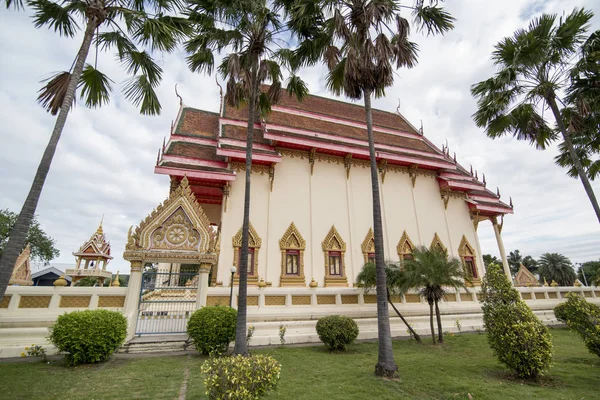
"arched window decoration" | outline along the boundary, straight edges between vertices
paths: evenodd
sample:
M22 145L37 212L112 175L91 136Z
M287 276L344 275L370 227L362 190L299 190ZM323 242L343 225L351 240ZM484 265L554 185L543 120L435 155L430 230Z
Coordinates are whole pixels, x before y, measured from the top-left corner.
M436 232L430 246L431 250L432 249L436 248L442 251L447 254L448 252L446 247L442 242L437 233Z
M406 231L404 231L402 236L397 246L397 252L401 263L406 260L414 259L412 253L415 247L413 243L409 237Z
M280 286L305 286L304 265L303 260L306 243L293 222L292 222L280 240L280 247L282 255L281 269Z
M324 286L348 286L345 270L345 261L344 257L346 249L346 244L342 239L335 227L333 225L322 244L322 248L324 253L325 263L325 275Z
M364 263L371 263L375 264L375 255L374 234L372 228L370 228L362 243L361 248L363 253L364 259Z
M251 222L249 223L248 260L248 285L256 285L258 282L258 255L262 242ZM234 279L234 284L239 284L239 270L241 257L242 235L242 227L232 239L232 241L234 252L234 259L233 264L238 268Z
M465 236L463 235L461 242L459 246L459 255L463 264L465 271L471 278L475 282L479 282L480 279L476 263L476 254L474 250L467 240Z

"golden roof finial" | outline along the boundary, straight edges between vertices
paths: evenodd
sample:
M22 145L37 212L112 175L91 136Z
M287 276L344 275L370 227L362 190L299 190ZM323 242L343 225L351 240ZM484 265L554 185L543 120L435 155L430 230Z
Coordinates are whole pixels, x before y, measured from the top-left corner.
M101 235L103 234L103 227L102 227L104 215L103 213L101 220L101 221L97 230L97 233Z
M115 278L112 283L111 286L114 287L120 287L119 276L119 271L117 271Z

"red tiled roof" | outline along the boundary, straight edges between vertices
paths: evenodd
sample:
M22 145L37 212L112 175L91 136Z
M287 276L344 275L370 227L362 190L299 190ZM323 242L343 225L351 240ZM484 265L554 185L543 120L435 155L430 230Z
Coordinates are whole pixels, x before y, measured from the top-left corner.
M187 107L183 108L177 125L175 129L175 134L182 135L186 135L206 137L214 138L218 133L219 119L219 115L216 113L215 113Z

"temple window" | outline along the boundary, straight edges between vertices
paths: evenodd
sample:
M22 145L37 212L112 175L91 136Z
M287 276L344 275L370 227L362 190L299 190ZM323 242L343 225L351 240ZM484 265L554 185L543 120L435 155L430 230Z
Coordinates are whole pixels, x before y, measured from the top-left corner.
M262 243L261 239L251 223L249 223L248 250L248 268L247 281L249 285L258 285L258 253ZM234 284L239 284L239 276L241 256L242 230L241 228L232 239L232 242L234 250L234 259L233 264L238 268L234 279Z
M374 236L372 228L370 228L361 245L361 249L363 254L364 259L364 263L376 263L375 257L375 253Z
M461 242L459 246L459 255L463 264L464 269L466 274L471 277L472 281L477 284L480 282L480 279L475 258L476 254L473 248L467 240L465 236L463 235Z
M442 242L437 233L436 232L430 246L430 249L437 249L447 254L448 254L447 248L446 247Z
M407 260L412 260L413 258L412 253L415 247L413 243L409 237L406 231L404 231L402 236L397 246L397 252L400 260L400 264L402 267L403 262Z
M346 244L337 230L333 225L322 243L322 249L324 253L325 273L324 286L348 286L347 278L345 269L344 256L346 249Z
M280 286L305 286L304 267L304 251L306 246L306 242L298 230L293 222L292 222L280 240L281 260L281 265Z

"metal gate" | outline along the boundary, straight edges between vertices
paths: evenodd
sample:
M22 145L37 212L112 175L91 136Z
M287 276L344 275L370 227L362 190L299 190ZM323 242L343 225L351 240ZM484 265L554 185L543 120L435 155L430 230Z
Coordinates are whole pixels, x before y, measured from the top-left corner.
M185 272L165 272L147 271L142 274L142 281L136 329L137 335L150 334L185 333L187 329L187 321L196 308L196 297L198 282L198 275L195 271L191 273Z

